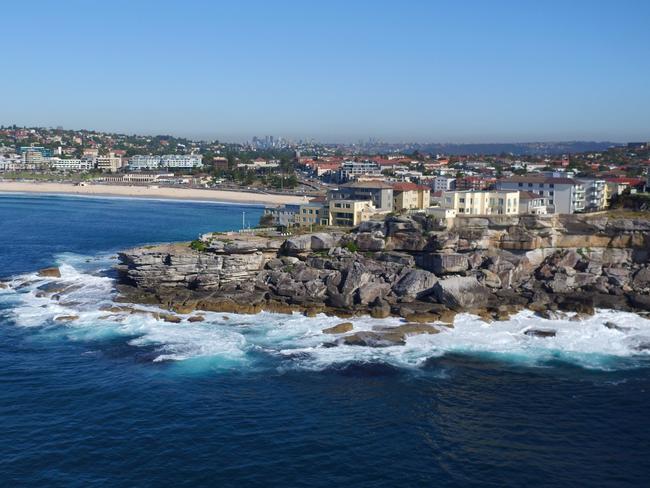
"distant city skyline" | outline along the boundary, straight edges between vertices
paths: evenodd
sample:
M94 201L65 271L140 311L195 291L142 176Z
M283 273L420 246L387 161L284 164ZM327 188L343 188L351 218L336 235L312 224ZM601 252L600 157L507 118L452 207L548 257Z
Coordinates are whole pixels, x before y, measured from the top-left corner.
M630 141L650 139L650 68L648 61L650 2L636 1L461 2L298 2L116 1L85 8L86 4L75 0L56 4L43 1L4 4L0 39L4 47L0 85L2 122L31 126L59 126L123 133L164 134L199 139L242 142L266 135L331 143L349 143L372 138L388 142L456 143L504 143L572 141Z

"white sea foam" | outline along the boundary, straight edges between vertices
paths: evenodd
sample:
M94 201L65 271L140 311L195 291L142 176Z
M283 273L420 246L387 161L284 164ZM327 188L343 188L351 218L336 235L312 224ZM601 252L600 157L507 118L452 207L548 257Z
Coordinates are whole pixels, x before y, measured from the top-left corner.
M451 353L491 356L500 360L531 365L543 365L554 360L566 361L588 368L609 369L644 364L650 357L650 321L635 314L603 310L584 321L558 320L545 320L528 311L521 312L507 321L487 324L474 315L462 314L456 317L454 328L441 327L440 334L409 336L405 345L380 348L353 346L323 347L335 340L335 336L323 334L322 329L340 323L340 319L323 316L308 318L299 314L287 315L264 313L256 315L205 313L205 321L190 323L186 315L180 324L168 323L151 313L113 313L104 310L113 304L113 279L97 274L98 269L111 263L107 256L90 259L77 255L61 255L60 260L61 278L42 278L32 274L15 277L12 290L0 290L0 301L11 301L10 313L12 320L20 327L42 327L51 333L77 341L100 341L108 337L123 336L130 346L155 348L154 361L181 361L196 358L215 358L241 365L251 364L261 357L274 358L279 368L321 369L350 362L382 362L401 367L418 368L429 359ZM78 287L61 296L58 301L39 293L38 286L52 282L70 283ZM355 331L370 330L377 326L399 325L401 319L391 318L380 321L366 317L352 320ZM543 338L524 334L531 328L556 330L556 336ZM137 306L139 310L155 312L160 310L150 307ZM63 316L76 316L74 320L56 321ZM606 327L606 322L617 324L618 328Z

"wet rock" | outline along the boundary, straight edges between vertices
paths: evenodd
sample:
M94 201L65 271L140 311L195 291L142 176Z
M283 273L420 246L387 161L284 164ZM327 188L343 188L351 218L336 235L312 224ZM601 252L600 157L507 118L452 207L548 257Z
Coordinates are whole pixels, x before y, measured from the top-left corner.
M50 277L59 278L62 276L58 267L51 267L49 268L45 268L38 271L38 276L43 277Z
M427 334L431 335L440 333L439 329L430 325L419 323L407 323L392 327L381 327L375 328L375 330L384 333L388 333L392 335L401 334L404 340L407 336L416 335Z
M370 310L370 314L372 318L379 319L390 317L391 307L385 300L377 299L374 303Z
M555 330L547 329L529 329L524 332L525 335L542 338L547 338L554 337L556 336L556 332Z
M608 321L604 323L605 327L611 330L616 330L622 332L627 332L631 330L633 328L629 327L620 326L614 322Z
M67 322L74 321L79 319L79 316L75 315L61 315L63 316L58 316L53 320L58 321L63 321Z
M169 314L159 314L159 318L166 322L173 323L179 323L181 322L181 318L175 315Z
M344 322L328 328L322 330L323 333L328 334L340 334L350 332L353 328L353 324L350 322Z
M630 304L634 307L643 310L650 311L650 295L644 295L637 293L631 293L628 297Z
M650 341L644 341L640 342L634 346L633 347L636 351L643 352L650 351Z
M205 319L206 318L202 315L192 315L194 316L190 316L187 320L192 323L199 322L203 322Z
M383 333L366 331L363 331L341 338L341 343L347 345L355 346L378 347L386 347L405 344L405 340L401 334L392 334L388 332Z

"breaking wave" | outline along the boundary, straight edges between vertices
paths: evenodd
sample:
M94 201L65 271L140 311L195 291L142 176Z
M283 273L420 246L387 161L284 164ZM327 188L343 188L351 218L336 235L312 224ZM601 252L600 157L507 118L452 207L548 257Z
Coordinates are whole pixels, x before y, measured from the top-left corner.
M440 326L441 333L433 335L416 335L408 337L405 344L379 348L351 345L331 345L336 336L324 334L322 329L341 323L341 319L324 316L309 318L300 314L286 315L266 313L247 315L201 312L179 316L180 323L169 323L157 308L115 302L114 279L109 272L115 258L107 255L92 257L64 253L58 257L61 278L43 278L34 273L13 277L8 288L0 290L0 313L18 327L35 328L47 336L91 343L121 338L132 348L152 348L151 360L155 362L172 361L187 367L233 368L252 367L319 370L353 363L382 364L400 368L421 368L429 359L449 354L475 355L530 366L545 366L558 360L586 368L608 370L646 366L650 357L650 320L631 313L603 310L585 320L545 320L526 310L503 322L486 323L476 316L463 314L457 316L453 328ZM350 320L356 331L369 331L378 326L400 325L398 317L380 320L363 317ZM541 337L530 333L532 329L553 332L554 336ZM198 315L203 315L203 322L188 321Z

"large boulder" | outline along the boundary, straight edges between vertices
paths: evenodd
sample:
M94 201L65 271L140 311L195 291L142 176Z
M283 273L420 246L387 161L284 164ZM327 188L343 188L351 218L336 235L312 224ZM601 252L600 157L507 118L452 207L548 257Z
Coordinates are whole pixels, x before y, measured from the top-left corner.
M357 292L358 298L358 302L363 305L369 304L373 302L379 298L384 298L391 290L391 286L387 283L377 282L375 281L359 288L358 288Z
M645 289L650 288L650 267L645 267L636 272L633 278L632 282L633 288L638 289Z
M298 253L311 250L312 239L312 235L301 235L299 236L294 236L289 238L284 242L282 246L282 250L290 254Z
M467 255L456 253L433 253L431 254L424 254L422 257L422 267L438 275L458 273L466 271L469 267L469 263Z
M340 334L350 332L353 328L353 324L350 322L343 322L331 327L323 329L322 332L326 334Z
M457 276L440 280L433 286L433 291L439 302L454 310L469 310L482 308L486 307L492 295L489 289L479 283L475 276L463 277Z
M359 251L370 251L375 252L380 251L384 249L386 244L384 238L383 234L380 232L363 232L356 235L356 243Z
M407 300L411 299L422 298L432 293L433 287L438 280L435 274L425 270L415 269L407 272L392 288L394 293L399 297Z
M337 246L339 240L339 236L331 233L317 233L311 235L310 244L311 249L315 251L321 250L325 250L330 249Z
M52 277L59 278L62 276L58 267L50 267L52 268L47 268L39 270L37 274L41 277Z
M382 220L369 220L363 222L358 226L357 231L360 233L369 233L380 232L385 235L385 222Z

